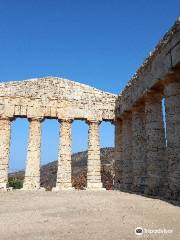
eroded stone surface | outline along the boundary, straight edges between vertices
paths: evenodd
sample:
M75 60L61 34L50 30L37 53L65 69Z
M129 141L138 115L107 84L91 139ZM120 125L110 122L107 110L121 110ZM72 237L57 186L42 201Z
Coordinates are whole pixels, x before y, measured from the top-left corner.
M100 122L96 121L90 121L92 120L88 121L89 126L88 137L88 153L87 172L87 189L102 189L101 174L101 170L100 151L99 132L99 126Z
M167 136L167 150L168 166L169 186L170 194L169 192L170 197L176 198L180 198L180 82L171 82L165 85L165 96L166 114Z
M122 149L122 120L118 119L116 119L115 126L115 157L114 155L115 161L114 167L115 169L114 188L118 190L119 188L120 190L123 183L123 166Z
M85 119L92 118L96 119L113 120L115 115L115 104L117 97L115 94L107 93L84 84L82 84L68 80L60 78L50 77L45 77L47 78L32 79L24 81L20 81L5 83L0 83L0 116L7 116L14 117L12 116L20 117L24 116L29 118L36 117L43 117L65 119Z
M65 120L61 120L60 135L60 142L58 158L58 167L57 178L56 187L52 190L56 191L61 190L68 190L72 189L71 176L71 141L72 143L71 134L71 128L72 120L68 119L63 119Z
M146 151L146 147L147 143L146 142L145 121L145 110L143 105L140 106L133 109L132 114L132 155L133 175L133 185L132 189L135 191L140 192L144 192L144 191L146 184L146 174L147 164Z
M133 173L132 153L132 115L131 113L127 113L123 116L122 127L122 157L123 161L122 163L123 167L122 172L122 179L123 177L122 184L122 189L126 191L130 191L132 189Z
M40 164L41 144L41 120L43 119L36 118L32 118L34 119L30 119L29 132L29 138L27 154L27 161L26 165L25 178L23 186L24 191L25 190L39 190L40 188Z
M8 173L9 157L10 139L10 126L11 128L10 119L8 118L3 118L5 119L0 119L0 190L6 190L8 186Z
M155 194L159 193L159 191L164 188L163 187L164 183L168 181L165 179L166 173L167 175L167 163L165 155L165 134L163 122L162 107L162 100L161 102L162 97L161 94L154 94L156 93L148 95L145 101L145 117L146 115L145 122L146 140L146 144L147 178L147 184L146 193Z

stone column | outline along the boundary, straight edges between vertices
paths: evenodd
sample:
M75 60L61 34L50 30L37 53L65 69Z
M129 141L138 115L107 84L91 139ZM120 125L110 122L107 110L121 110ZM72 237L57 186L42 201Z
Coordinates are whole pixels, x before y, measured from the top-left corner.
M138 106L133 108L132 113L132 155L133 177L133 181L132 190L136 192L140 192L143 193L145 188L146 182L146 149L145 128L145 118L144 105L140 105Z
M133 176L132 156L132 114L129 112L128 112L123 115L122 124L122 163L123 167L122 172L122 179L123 185L122 183L121 189L125 191L131 191L132 185Z
M100 151L99 132L99 126L100 122L98 121L88 121L89 126L88 137L88 154L87 173L87 190L99 190L103 189L101 178L101 168Z
M162 96L160 93L152 92L146 97L145 102L145 110L146 118L145 122L146 140L146 146L147 168L147 186L145 190L146 194L158 195L162 195L165 185L168 182L165 178L167 174L167 162L165 156L165 131L163 122L162 105Z
M122 120L120 119L116 119L115 124L115 153L114 155L115 161L114 165L115 169L114 188L118 190L122 189L121 188L122 182L122 177L123 171L122 173L123 168L122 155Z
M9 161L10 143L10 129L11 125L10 120L9 118L0 118L0 190L7 190L8 188L8 171Z
M170 198L176 199L180 199L180 83L179 81L177 82L169 82L165 87L164 92L165 98L166 120L166 124L167 146L168 168L168 174L169 186L170 190L168 194Z
M30 119L29 120L29 138L27 154L27 160L26 164L25 177L23 186L23 190L38 190L43 188L40 188L40 169L41 141L41 123L42 119L40 118L32 118Z
M71 141L72 143L71 134L71 130L72 120L68 119L62 119L64 120L60 120L61 125L60 128L60 142L58 158L58 167L57 176L56 187L52 189L54 190L52 191L65 190L72 190L71 172Z

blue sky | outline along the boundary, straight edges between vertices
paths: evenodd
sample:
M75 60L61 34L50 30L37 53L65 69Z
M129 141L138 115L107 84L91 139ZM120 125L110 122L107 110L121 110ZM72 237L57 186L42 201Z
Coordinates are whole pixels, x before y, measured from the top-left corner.
M180 14L180 2L176 0L157 1L149 0L128 1L114 0L32 0L28 1L20 0L0 0L0 81L20 80L37 77L48 76L60 76L96 87L109 92L119 93L123 88L139 66ZM17 169L24 167L25 161L28 130L28 122L25 120L16 120L12 125L12 133L11 156L10 168ZM58 131L58 122L46 120L43 124L42 159L43 163L57 159ZM87 145L87 124L80 122L75 122L73 125L73 150L74 152L86 149ZM112 146L114 140L113 125L104 122L101 127L101 146Z

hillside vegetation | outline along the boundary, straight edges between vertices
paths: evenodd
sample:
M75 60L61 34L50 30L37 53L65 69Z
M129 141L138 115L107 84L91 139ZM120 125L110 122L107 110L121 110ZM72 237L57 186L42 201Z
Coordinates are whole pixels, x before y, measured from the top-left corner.
M77 189L83 189L86 187L87 165L87 151L82 151L84 152L79 152L72 155L72 182L73 186ZM101 151L101 170L103 186L107 189L112 189L114 172L114 148L102 148ZM57 161L53 161L41 167L41 186L46 188L47 190L51 190L55 185L56 181L57 167ZM22 186L23 181L24 177L24 171L20 171L13 173L9 174L9 184L14 188L21 188Z

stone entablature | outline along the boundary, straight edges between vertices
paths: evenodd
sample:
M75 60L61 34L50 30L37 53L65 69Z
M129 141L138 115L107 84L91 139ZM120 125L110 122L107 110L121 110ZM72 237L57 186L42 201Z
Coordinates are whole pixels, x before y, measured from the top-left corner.
M161 88L169 74L173 73L173 71L178 71L180 68L180 60L179 62L180 56L180 16L173 26L165 35L159 43L154 50L144 62L126 86L119 96L117 107L116 111L118 116L122 115L125 111L129 111L134 105L138 104L138 102L142 100L143 96L149 92L152 88Z
M84 84L82 84L61 78L47 77L48 78L30 79L30 80L2 83L0 85L0 116L17 117L28 117L26 118L39 117L56 118L63 119L61 118L80 119L84 120L91 119L95 119L111 121L115 119L115 106L117 95L109 93L104 92Z

